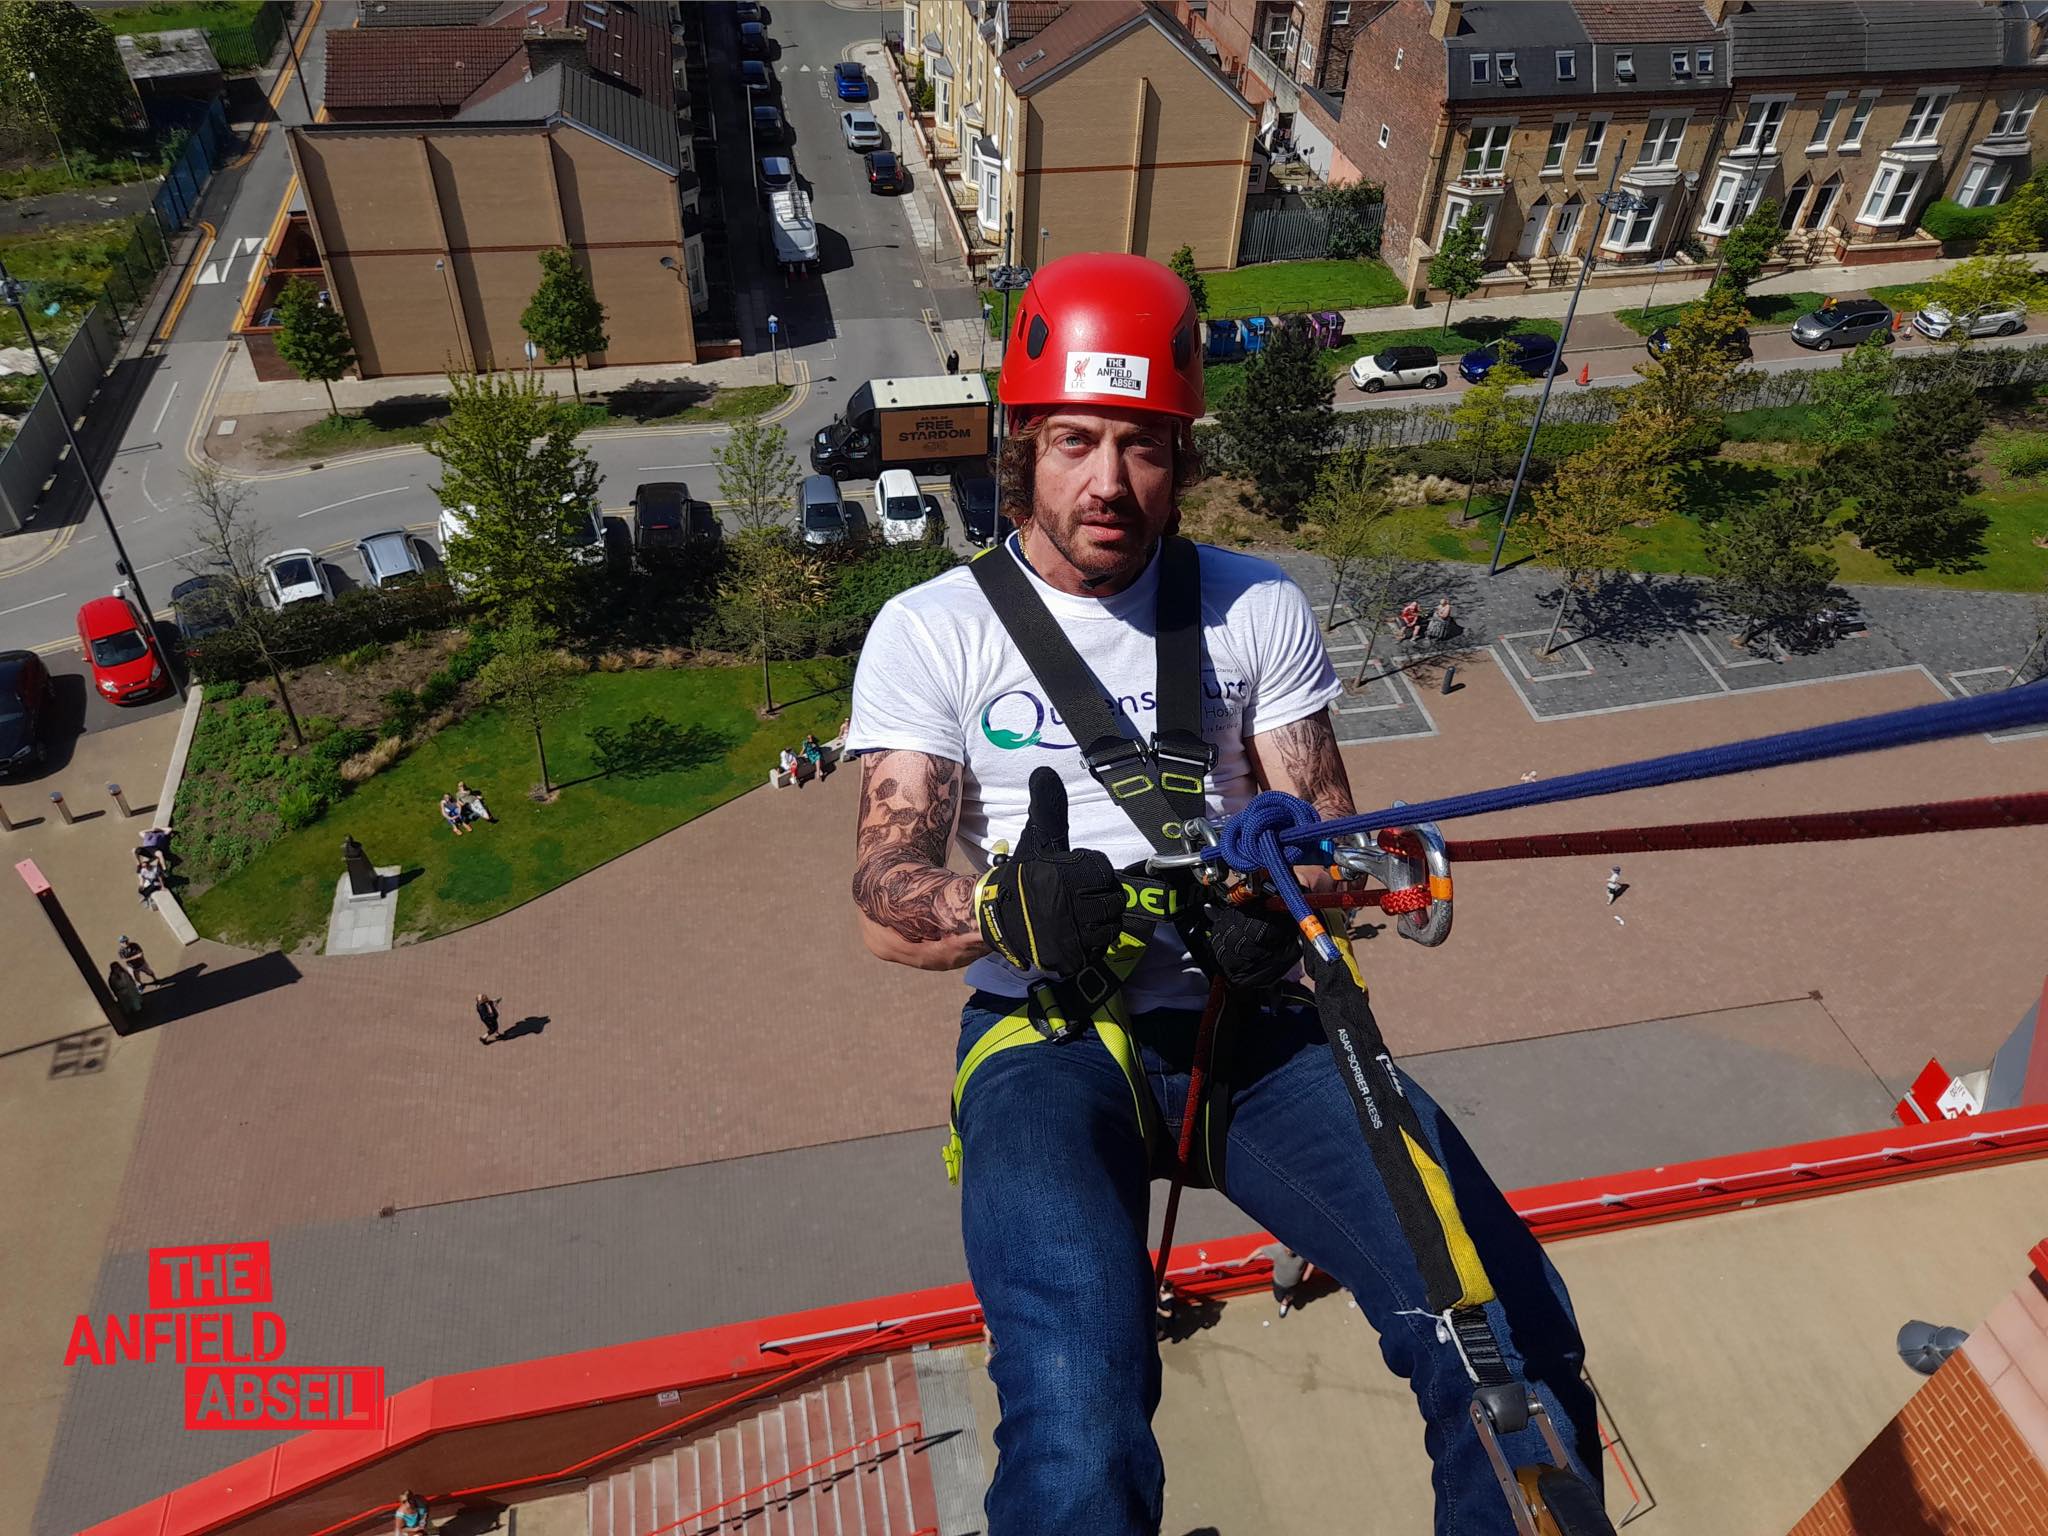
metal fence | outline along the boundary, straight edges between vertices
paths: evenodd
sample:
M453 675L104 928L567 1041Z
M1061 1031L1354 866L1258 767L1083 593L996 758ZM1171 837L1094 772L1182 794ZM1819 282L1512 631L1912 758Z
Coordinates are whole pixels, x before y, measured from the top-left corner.
M223 71L234 72L259 69L269 61L294 7L289 1L269 0L260 5L247 23L224 27L203 29L208 43Z
M182 229L192 221L202 190L223 161L238 147L239 141L229 128L221 101L217 99L210 103L205 114L194 125L184 150L177 162L166 171L163 184L152 204L163 228Z
M1309 207L1298 198L1289 198L1275 207L1247 207L1238 254L1239 264L1287 260L1321 259L1330 255L1333 229L1339 217L1352 217L1334 209ZM1376 248L1385 210L1376 204L1364 215L1367 239Z
M17 532L30 520L47 482L53 491L79 472L68 456L63 428L52 394L46 389L21 419L15 436L0 457L0 533ZM58 394L72 411L82 414L117 355L121 342L121 327L110 304L103 301L93 307L52 368Z

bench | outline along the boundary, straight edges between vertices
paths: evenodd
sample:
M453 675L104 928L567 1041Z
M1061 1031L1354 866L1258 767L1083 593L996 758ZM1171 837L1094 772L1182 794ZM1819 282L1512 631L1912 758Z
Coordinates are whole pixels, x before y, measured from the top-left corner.
M768 786L772 789L790 787L800 782L810 782L814 775L808 762L800 759L796 772L786 771L777 766L771 768L768 773ZM828 769L837 765L844 750L844 738L840 737L822 744L820 769Z

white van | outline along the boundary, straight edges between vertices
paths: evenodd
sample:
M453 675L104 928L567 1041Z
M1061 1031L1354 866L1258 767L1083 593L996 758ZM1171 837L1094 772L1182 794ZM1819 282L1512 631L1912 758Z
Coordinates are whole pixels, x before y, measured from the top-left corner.
M928 526L925 503L912 472L899 468L884 471L877 480L875 493L876 509L886 544L897 544L921 541L927 536Z

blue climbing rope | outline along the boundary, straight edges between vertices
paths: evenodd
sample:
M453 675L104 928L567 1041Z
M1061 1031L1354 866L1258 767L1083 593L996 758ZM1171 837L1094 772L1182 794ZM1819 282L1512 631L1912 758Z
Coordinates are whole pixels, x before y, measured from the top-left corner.
M1297 797L1270 791L1260 793L1218 829L1219 842L1204 854L1240 872L1264 874L1297 923L1314 920L1292 866L1325 862L1328 844L1337 837L1423 822L1436 822L1919 744L1971 734L2048 724L2048 680L2030 685L1571 774L1553 780L1500 787L1327 820L1315 820L1313 808Z

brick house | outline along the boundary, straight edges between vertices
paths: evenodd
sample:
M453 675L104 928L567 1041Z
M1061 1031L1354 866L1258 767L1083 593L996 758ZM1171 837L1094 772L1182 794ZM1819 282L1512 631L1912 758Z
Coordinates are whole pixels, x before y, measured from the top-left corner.
M1255 111L1165 7L1134 0L1097 0L1071 5L995 0L921 0L906 12L906 43L935 87L932 133L937 159L984 260L999 259L1006 231L1014 231L1012 257L1028 264L1083 250L1128 251L1163 260L1185 243L1205 269L1235 266L1247 184L1254 165Z
M1261 109L1261 133L1271 143L1290 139L1301 87L1335 97L1344 91L1354 39L1392 0L1174 0L1170 8L1253 105Z
M1523 3L1398 0L1372 17L1355 40L1342 99L1304 90L1294 136L1306 159L1330 180L1372 179L1387 189L1382 257L1419 292L1444 229L1471 213L1481 220L1494 291L1570 281L1594 241L1595 279L1627 280L1631 268L1708 251L1765 196L1785 208L1785 261L1913 259L1932 250L1916 219L1937 196L1984 204L2001 198L2032 162L2040 32L2021 5L1975 0L1527 0ZM1594 202L1612 178L1645 205L1623 216L1600 219Z

